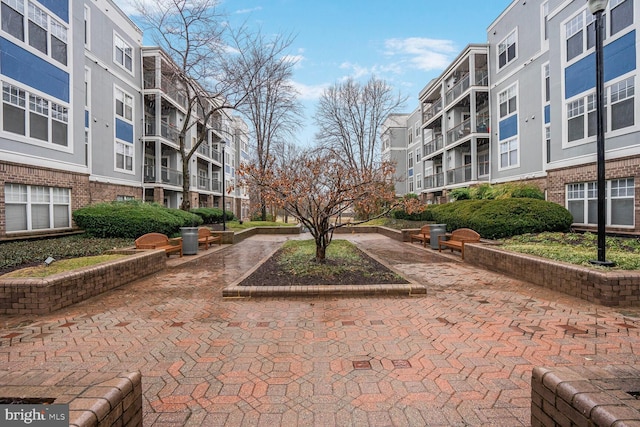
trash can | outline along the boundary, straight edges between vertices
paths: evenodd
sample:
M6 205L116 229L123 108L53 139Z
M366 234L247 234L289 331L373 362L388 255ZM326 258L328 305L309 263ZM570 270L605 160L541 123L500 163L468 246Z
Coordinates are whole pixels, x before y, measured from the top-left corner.
M198 253L198 227L180 227L183 249L183 255L194 255Z
M431 249L438 249L438 236L446 234L446 224L430 224L430 245Z

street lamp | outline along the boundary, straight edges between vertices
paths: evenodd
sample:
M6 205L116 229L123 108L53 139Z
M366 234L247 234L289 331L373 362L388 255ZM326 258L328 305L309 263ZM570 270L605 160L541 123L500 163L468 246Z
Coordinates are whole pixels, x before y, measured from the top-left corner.
M226 218L225 191L226 193L225 184L225 180L226 182L225 175L226 162L225 151L226 141L223 140L222 143L222 217L223 231L226 231Z
M596 52L596 95L597 145L597 242L598 247L597 250L598 260L590 260L591 264L610 267L616 264L606 260L606 245L605 240L606 234L605 225L606 203L605 158L605 139L604 135L605 131L604 112L604 80L603 57L603 42L604 32L602 15L607 5L608 0L588 0L588 5L591 12L596 18L595 24Z

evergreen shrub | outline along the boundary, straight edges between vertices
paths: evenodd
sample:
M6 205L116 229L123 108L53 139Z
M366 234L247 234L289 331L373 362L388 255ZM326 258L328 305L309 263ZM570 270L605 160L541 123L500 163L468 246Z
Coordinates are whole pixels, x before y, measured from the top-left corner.
M527 233L538 233L548 231L568 231L573 220L572 216L568 210L558 204L542 200L526 198L505 198L507 199L484 200L463 200L430 207L435 222L446 224L447 231L452 231L459 228L470 228L478 232L483 238L494 239L504 238Z

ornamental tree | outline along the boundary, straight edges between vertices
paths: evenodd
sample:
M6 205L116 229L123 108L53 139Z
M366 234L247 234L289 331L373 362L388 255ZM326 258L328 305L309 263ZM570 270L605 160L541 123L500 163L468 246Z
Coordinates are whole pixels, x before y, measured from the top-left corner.
M383 162L374 167L359 170L345 162L333 151L321 149L309 149L299 153L286 165L273 164L268 170L263 171L256 165L244 165L237 171L244 182L260 189L266 201L282 209L288 214L294 217L309 230L316 243L316 262L324 262L327 248L332 240L333 232L338 228L348 224L341 222L341 214L354 209L367 216L352 224L360 223L384 215L399 203L396 199L392 179L395 168L391 162Z

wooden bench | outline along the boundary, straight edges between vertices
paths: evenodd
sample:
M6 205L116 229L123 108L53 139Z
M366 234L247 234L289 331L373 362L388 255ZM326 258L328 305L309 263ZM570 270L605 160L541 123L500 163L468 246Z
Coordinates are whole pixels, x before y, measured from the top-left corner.
M461 251L461 258L464 259L464 244L467 243L480 241L480 235L472 229L462 228L452 231L454 232L438 236L438 248L440 253L443 247L448 248L453 252L454 249ZM448 237L448 241L444 239Z
M213 235L209 228L199 228L198 233L198 245L204 245L206 250L208 250L209 246L217 242L220 246L222 243L222 236L218 235Z
M182 239L169 239L166 235L159 233L148 233L136 239L135 244L136 249L160 249L164 250L168 258L173 253L179 253L181 258L183 255Z
M424 225L426 226L421 227L420 231L416 234L411 234L409 235L410 241L411 244L415 241L413 240L421 242L424 247L430 242L430 226L428 225Z

